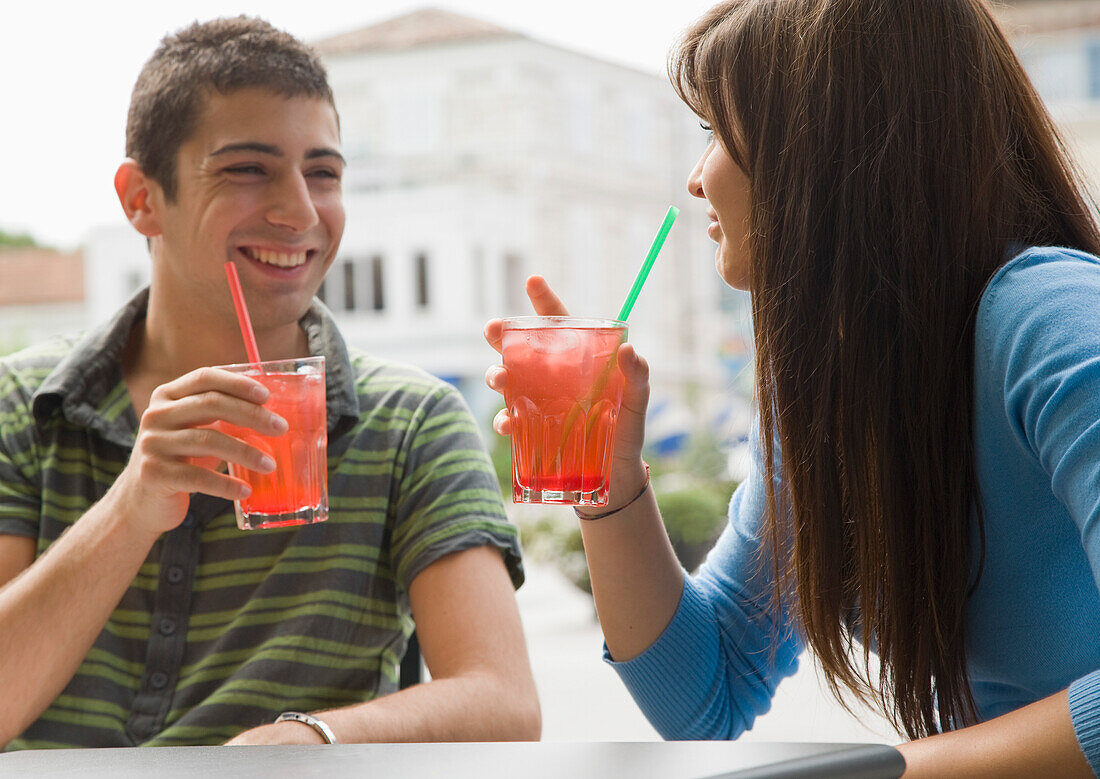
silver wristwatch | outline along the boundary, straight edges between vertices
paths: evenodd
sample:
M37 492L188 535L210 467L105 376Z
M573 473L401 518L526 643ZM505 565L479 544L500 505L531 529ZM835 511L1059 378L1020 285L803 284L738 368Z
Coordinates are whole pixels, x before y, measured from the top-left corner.
M323 721L309 714L300 712L288 711L280 714L274 722L277 723L289 721L294 721L307 725L320 734L327 744L336 744L337 742L331 728Z

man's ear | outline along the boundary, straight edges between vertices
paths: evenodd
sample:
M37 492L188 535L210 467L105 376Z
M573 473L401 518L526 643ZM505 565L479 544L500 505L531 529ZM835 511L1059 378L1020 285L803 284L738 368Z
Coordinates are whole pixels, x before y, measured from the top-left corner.
M155 204L163 201L162 191L157 183L147 175L135 160L128 158L119 165L114 178L114 187L128 220L138 232L147 237L152 237L161 234L160 213Z

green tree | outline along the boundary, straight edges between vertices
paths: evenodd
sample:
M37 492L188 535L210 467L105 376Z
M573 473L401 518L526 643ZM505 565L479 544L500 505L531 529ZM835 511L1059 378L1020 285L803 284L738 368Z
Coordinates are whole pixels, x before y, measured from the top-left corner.
M32 236L26 233L10 233L0 228L0 248L25 248L38 247L39 245Z

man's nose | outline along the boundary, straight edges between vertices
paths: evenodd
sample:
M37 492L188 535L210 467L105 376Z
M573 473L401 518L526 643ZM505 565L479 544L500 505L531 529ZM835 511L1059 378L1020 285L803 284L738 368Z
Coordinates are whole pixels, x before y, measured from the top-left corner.
M280 178L273 192L266 216L269 223L290 229L296 232L304 232L319 222L319 217L308 182L302 173L294 172Z

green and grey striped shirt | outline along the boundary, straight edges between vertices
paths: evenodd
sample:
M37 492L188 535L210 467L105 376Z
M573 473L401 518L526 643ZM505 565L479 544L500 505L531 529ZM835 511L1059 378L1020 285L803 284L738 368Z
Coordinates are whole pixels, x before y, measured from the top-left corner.
M407 591L413 577L443 554L481 545L499 546L516 587L523 581L516 530L505 518L500 492L470 412L455 389L417 369L385 363L347 350L326 309L316 301L301 322L313 354L326 356L327 379L329 520L315 525L259 531L238 531L231 502L194 493L185 522L159 539L69 684L44 713L8 748L217 744L286 710L310 710L363 702L397 689L398 667L412 628ZM36 538L39 555L104 494L126 464L138 424L119 366L119 356L133 326L146 313L147 291L136 296L110 323L78 340L52 342L0 360L0 533Z

